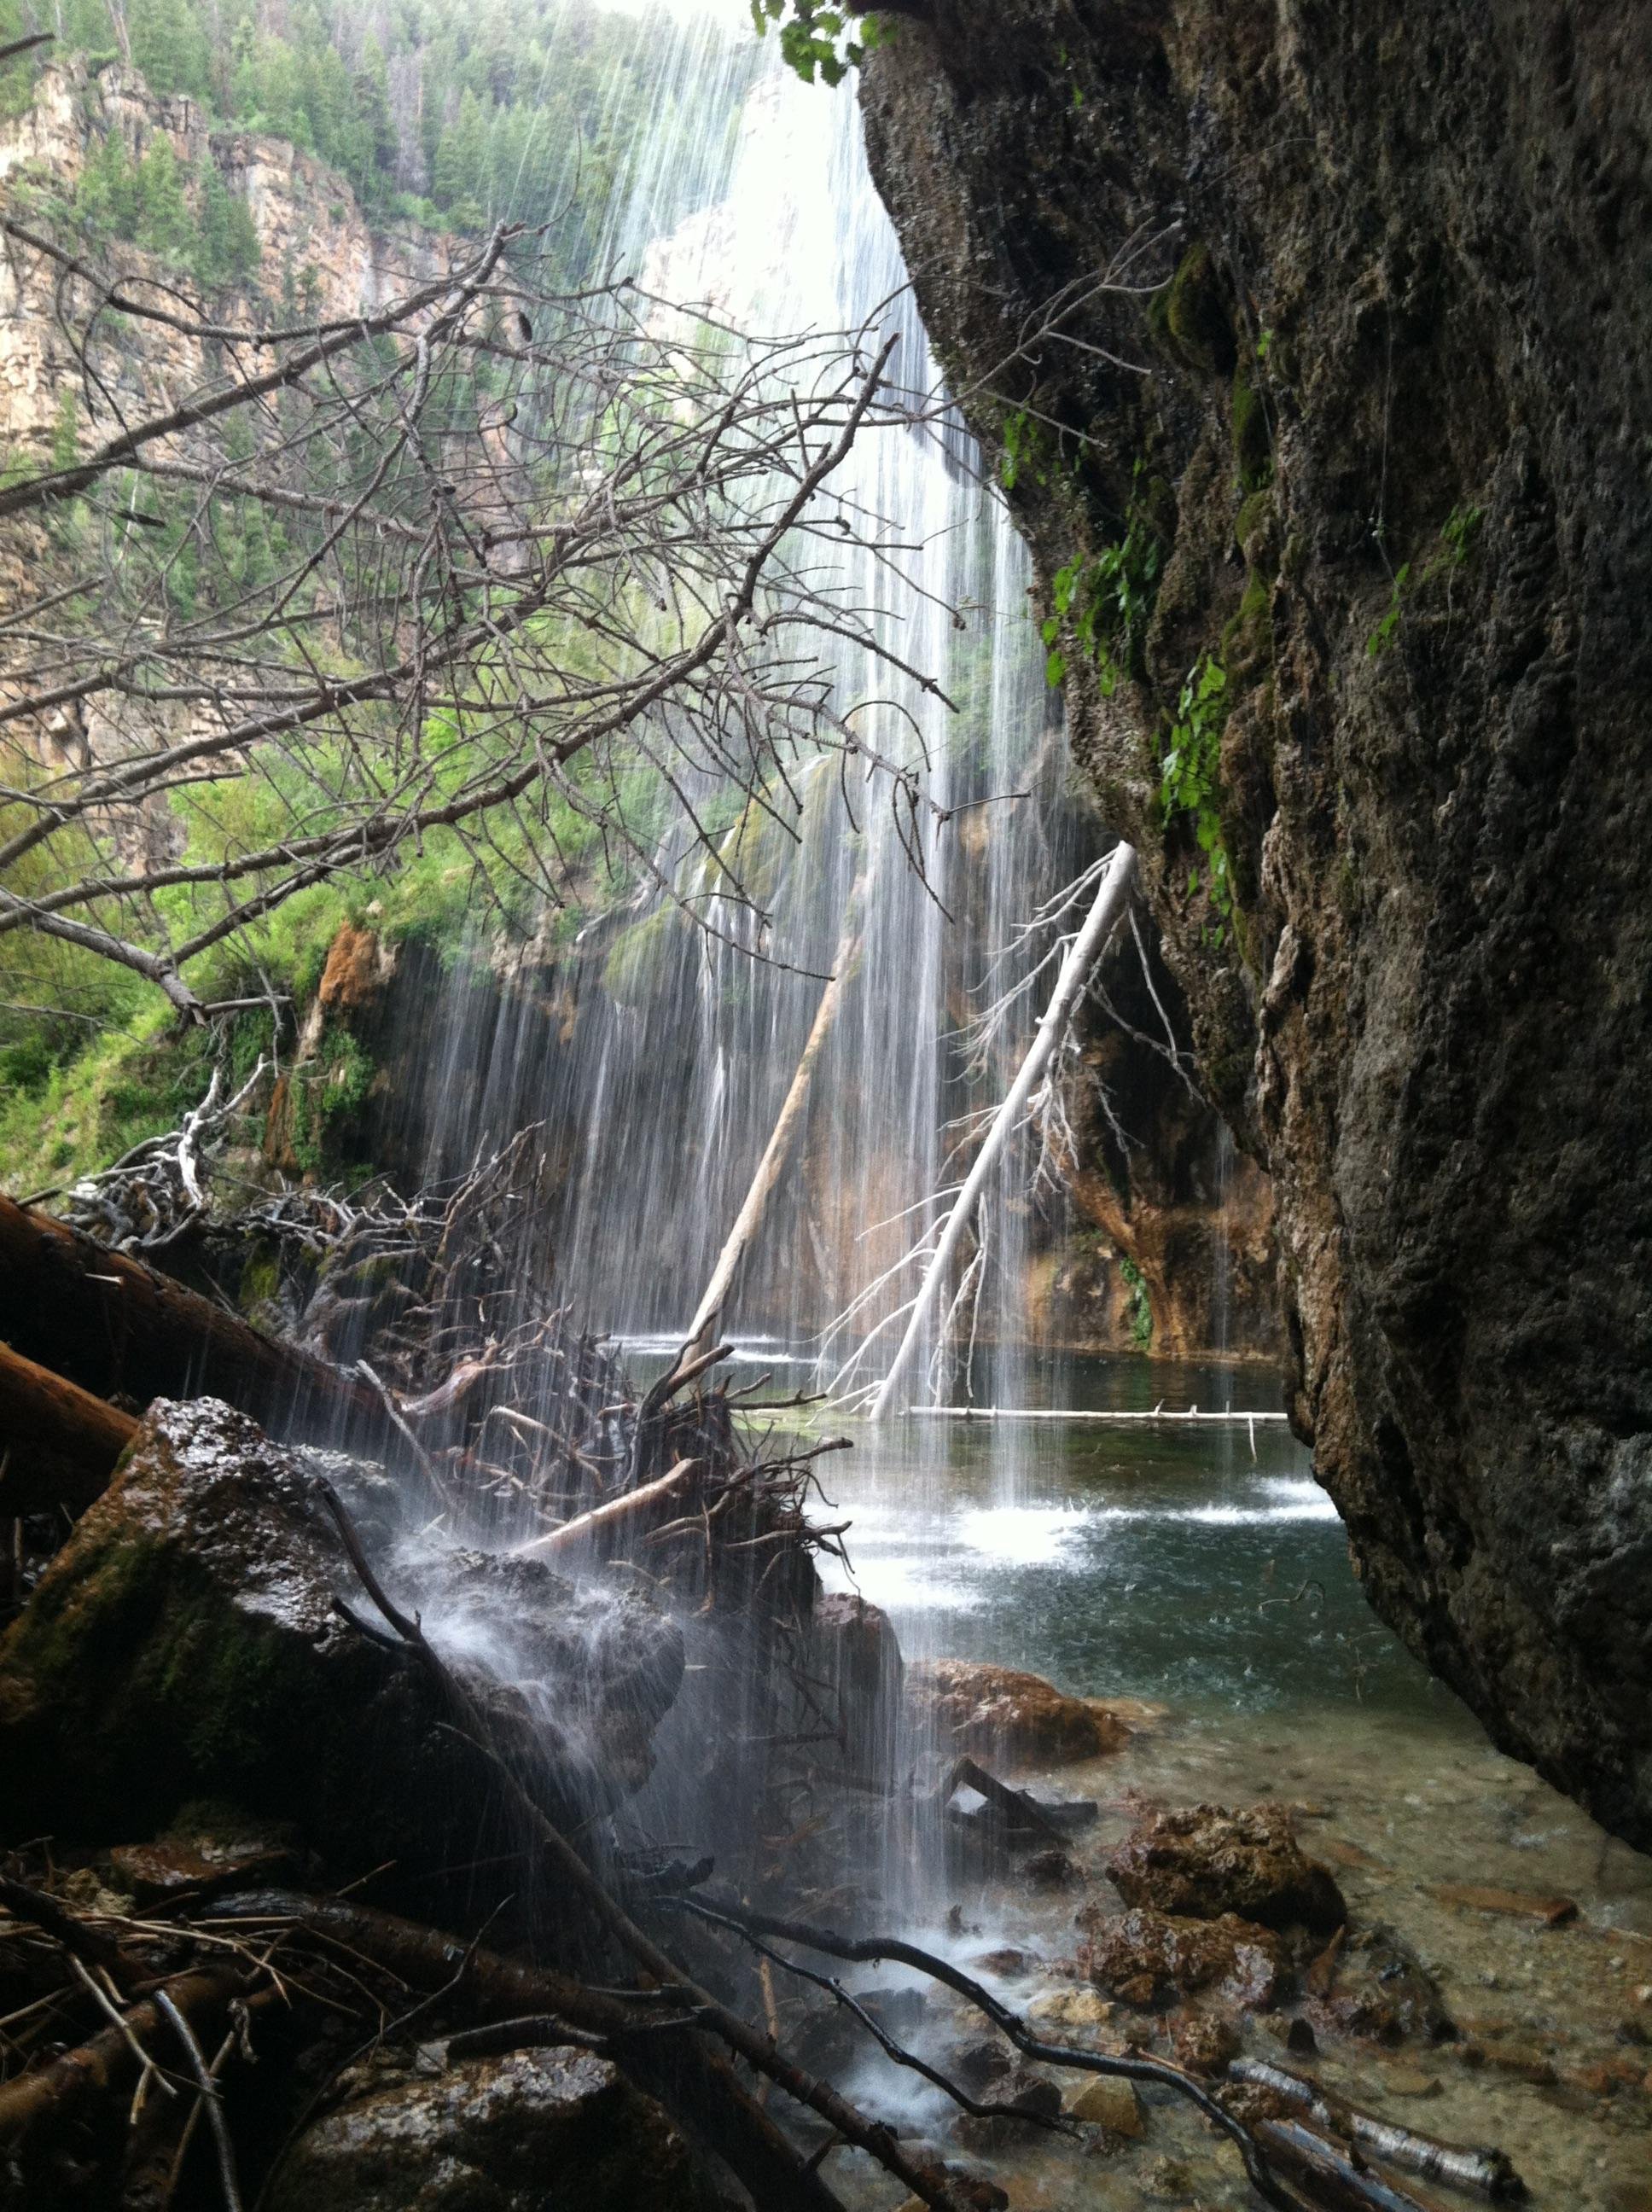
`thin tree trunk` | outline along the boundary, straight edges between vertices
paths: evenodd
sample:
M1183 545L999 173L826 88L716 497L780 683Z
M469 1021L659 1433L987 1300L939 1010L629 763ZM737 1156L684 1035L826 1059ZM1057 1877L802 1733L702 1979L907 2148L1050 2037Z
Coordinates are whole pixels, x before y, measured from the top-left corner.
M1134 848L1121 842L1102 878L1095 900L1064 962L1042 1023L1012 1085L993 1120L961 1192L950 1213L933 1257L917 1292L899 1348L870 1412L873 1421L884 1418L890 1411L999 1155L1050 1061L1072 1010L1110 934L1126 910L1134 873Z
M0 1344L0 1516L13 1516L53 1511L60 1505L77 1516L100 1494L139 1425L135 1418Z
M814 1071L835 1019L845 985L860 955L864 878L858 880L850 895L843 932L834 958L832 975L823 993L816 1015L781 1109L743 1205L724 1246L690 1327L689 1346L708 1342L746 1249L758 1231L807 1107Z

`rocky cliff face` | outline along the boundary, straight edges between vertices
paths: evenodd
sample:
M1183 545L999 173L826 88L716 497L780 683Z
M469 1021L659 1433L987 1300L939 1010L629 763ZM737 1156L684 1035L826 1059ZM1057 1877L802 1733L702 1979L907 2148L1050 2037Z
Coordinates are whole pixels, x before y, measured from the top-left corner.
M326 319L372 309L434 272L441 241L403 227L393 240L374 235L344 179L325 164L276 137L212 129L193 100L152 94L137 72L112 65L95 70L76 58L42 71L31 107L0 129L0 192L14 204L32 188L71 198L91 155L118 135L134 165L163 137L186 177L210 159L228 191L245 201L259 244L257 278L215 301L227 325L252 328L276 319ZM97 404L55 313L56 270L10 240L0 261L0 440L12 458L45 462L66 399L84 410ZM106 329L94 361L105 406L142 414L205 377L212 367L202 341L154 323ZM191 280L136 247L118 247L120 264L137 279L192 288Z
M252 331L285 322L330 319L367 312L430 276L440 264L442 240L411 229L386 239L372 232L344 179L280 137L210 128L196 102L153 94L135 70L75 58L42 71L29 109L0 126L0 204L31 221L34 198L71 202L96 152L118 137L134 167L163 139L192 199L209 163L228 193L245 204L258 247L256 276L216 293L208 303L227 329ZM93 326L82 363L72 341L84 321L52 262L9 236L0 252L0 457L8 467L49 467L63 461L64 441L84 455L123 425L155 415L225 370L228 349L158 321L106 313ZM190 729L185 711L112 693L9 726L6 738L50 765L108 759L151 738L158 725L176 740ZM152 302L198 291L191 277L154 252L107 243L86 249L94 262L102 255ZM21 596L26 581L64 568L64 549L39 525L13 529L0 556L0 592ZM179 824L167 809L154 806L115 819L119 851L137 861L176 853ZM188 456L161 447L162 459Z
M874 171L902 235L925 313L977 429L1003 453L1054 620L1076 747L1117 826L1136 840L1207 1075L1245 1146L1275 1178L1296 1421L1344 1516L1371 1601L1510 1747L1643 1845L1652 1838L1652 1307L1646 1296L1649 792L1641 729L1649 682L1652 19L1554 0L1425 1L1399 15L1361 0L936 1L866 67L862 92ZM1220 670L1203 707L1182 686Z

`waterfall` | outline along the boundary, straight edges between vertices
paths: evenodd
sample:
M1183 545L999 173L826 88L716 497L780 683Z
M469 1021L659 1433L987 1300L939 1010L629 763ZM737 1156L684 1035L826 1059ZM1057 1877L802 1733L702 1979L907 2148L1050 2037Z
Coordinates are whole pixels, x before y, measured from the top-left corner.
M922 876L902 850L886 789L841 790L835 761L803 770L796 835L751 812L727 826L728 851L773 915L765 959L754 959L750 911L720 894L714 868L667 836L656 862L719 927L701 933L652 884L558 952L567 987L549 1010L524 993L501 1013L459 986L436 1014L423 1118L436 1131L431 1169L451 1165L483 1134L544 1119L560 1149L553 1234L561 1281L593 1324L634 1340L680 1339L741 1204L811 1029L857 884L864 908L859 954L815 1077L805 1127L722 1318L725 1333L805 1346L914 1242L931 1196L951 1180L960 1115L993 1102L1008 1060L966 1091L953 1034L992 953L1060 876L1077 835L1061 800L1061 744L1027 606L1029 562L962 426L925 404L922 420L865 437L832 488L844 512L892 518L903 550L888 557L846 538L841 583L913 669L933 672L961 708L957 714L853 647L837 648L833 668L839 711L865 701L855 726L884 755L926 757L926 788L940 809L970 808L926 836ZM750 90L723 41L692 13L677 23L659 98L707 117L704 133L671 133L676 170L641 144L623 162L606 228L611 254L653 295L708 307L737 327L772 331L871 327L874 341L897 335L895 375L919 413L938 382L892 231L867 173L853 94L801 84L768 48ZM1008 1168L992 1211L977 1321L991 1391L1016 1392L1029 1205ZM872 1326L906 1293L893 1285L861 1316Z

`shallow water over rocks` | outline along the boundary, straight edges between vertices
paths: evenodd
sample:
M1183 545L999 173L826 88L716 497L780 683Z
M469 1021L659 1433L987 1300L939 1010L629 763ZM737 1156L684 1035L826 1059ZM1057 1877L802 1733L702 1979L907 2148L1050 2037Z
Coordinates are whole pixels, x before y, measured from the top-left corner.
M912 1420L860 1437L833 1473L859 1588L890 1613L909 1657L952 1654L1037 1669L1073 1693L1156 1699L1166 1714L1104 1758L1014 1775L1050 1797L1096 1799L1100 1818L1066 1847L1080 1879L1046 1892L1023 1879L940 1881L908 1935L947 1954L1062 2039L1144 2038L1169 2052L1165 2017L1107 2003L1073 1974L1078 1911L1121 1909L1103 1865L1146 1809L1285 1802L1305 1851L1331 1869L1350 1908L1350 1937L1384 1929L1431 1976L1458 2037L1383 2044L1319 2030L1317 2052L1285 2047L1299 2002L1240 2021L1246 2055L1288 2064L1388 2119L1461 2142L1501 2146L1512 2156L1540 2211L1648 2212L1652 2206L1652 1865L1486 1741L1477 1723L1370 1615L1348 1565L1344 1535L1301 1450L1277 1427L1248 1431ZM1054 2144L1045 2136L969 2148L1023 2208L1236 2205L1252 2201L1234 2160L1196 2117L1145 2091L1142 2136ZM1123 1361L1069 1371L1059 1387L1067 1405L1277 1405L1271 1378L1253 1370L1184 1370ZM944 2100L871 2058L853 2081L864 2100L943 2145L961 2145ZM942 2063L981 2036L976 2017L932 1990L920 2040ZM826 2166L846 2198L880 2210L899 2194L839 2151ZM1558 1923L1443 1894L1464 1887L1576 1905Z

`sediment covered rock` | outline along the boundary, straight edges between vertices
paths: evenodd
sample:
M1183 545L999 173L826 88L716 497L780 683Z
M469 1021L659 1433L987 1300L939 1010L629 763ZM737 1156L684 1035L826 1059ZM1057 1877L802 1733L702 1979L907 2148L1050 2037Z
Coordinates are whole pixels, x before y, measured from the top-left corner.
M426 2077L410 2071L377 2082L368 2075L339 2107L310 2126L272 2177L265 2201L270 2212L709 2212L716 2201L689 2147L659 2106L629 2083L611 2062L583 2050L554 2046L457 2063Z
M339 1607L372 1614L310 1479L248 1419L214 1400L156 1402L107 1492L82 1517L0 1645L0 1758L6 1831L124 1842L152 1834L192 1800L294 1822L306 1842L337 1865L441 1866L472 1855L490 1820L485 1772L450 1727L430 1677L410 1654L365 1633ZM679 1632L643 1601L581 1597L543 1567L456 1553L420 1583L428 1632L473 1696L484 1701L523 1780L552 1812L573 1813L623 1793L646 1772L647 1729L671 1702L683 1663Z
M1289 1812L1282 1804L1264 1803L1234 1813L1208 1804L1157 1812L1133 1832L1107 1861L1107 1873L1127 1905L1151 1906L1163 1912L1211 1920L1228 1912L1278 1929L1297 1923L1327 1933L1346 1921L1346 1908L1335 1882L1327 1870L1307 1860L1292 1832Z
M1078 1917L1088 1940L1080 1951L1080 1962L1096 1986L1139 2008L1154 2008L1206 1990L1243 2009L1266 2009L1278 2002L1288 1981L1288 1962L1284 1945L1275 1932L1230 1914L1211 1921L1184 1918L1144 1908L1109 1916L1092 1907Z
M906 1672L908 1705L915 1724L932 1731L938 1749L1014 1765L1052 1765L1094 1758L1121 1747L1132 1731L1101 1701L1068 1696L1042 1676L987 1662L942 1659L914 1662Z

